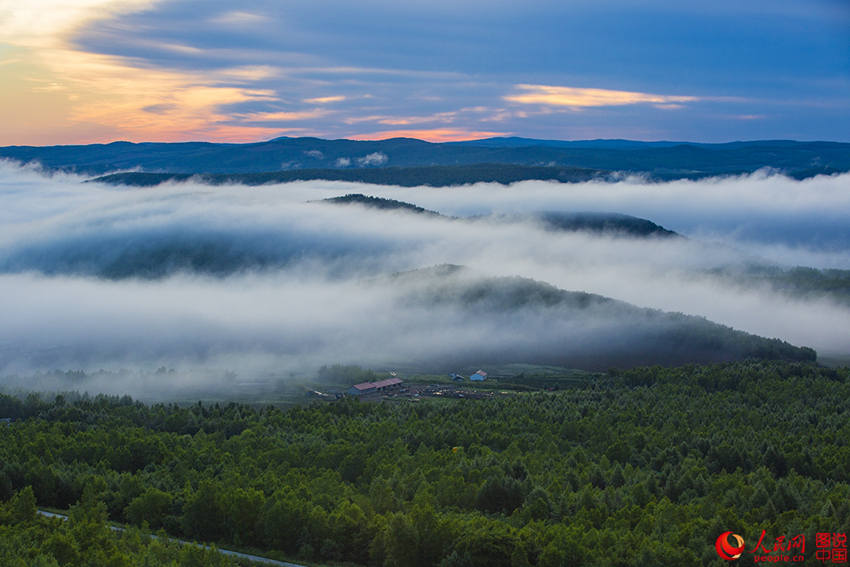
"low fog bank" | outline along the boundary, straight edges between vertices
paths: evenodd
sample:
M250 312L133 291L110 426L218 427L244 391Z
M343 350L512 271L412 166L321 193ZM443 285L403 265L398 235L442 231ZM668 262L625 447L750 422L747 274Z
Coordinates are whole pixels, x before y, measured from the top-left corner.
M848 227L831 229L833 220L850 218L849 175L796 180L767 175L654 184L632 179L613 184L525 182L506 187L486 184L449 188L395 188L346 183L308 182L264 187L206 186L190 182L140 189L84 184L81 178L65 175L45 176L34 169L0 166L0 336L0 366L5 374L62 368L104 369L176 367L192 380L214 380L223 368L244 376L300 374L334 362L379 366L419 360L443 369L467 359L564 360L606 368L620 356L635 362L634 352L665 341L660 318L596 306L581 310L531 305L507 310L497 302L471 310L431 294L431 302L414 302L416 281L387 275L445 263L467 266L471 278L522 276L563 289L592 292L640 306L704 317L741 330L838 355L850 353L850 305L825 285L808 293L741 276L752 265L777 261L785 265L850 268ZM639 215L689 238L630 238L595 233L554 231L525 213L597 211ZM451 216L490 215L473 221L314 201L359 192L404 201ZM819 225L826 236L810 239L795 227ZM753 238L753 222L772 227Z
M461 216L496 213L530 213L540 211L590 211L628 214L649 219L671 230L690 236L746 245L763 245L766 251L778 247L790 250L843 254L843 258L832 257L838 264L829 266L850 268L850 225L846 221L850 212L850 174L818 176L804 180L797 180L763 171L751 175L675 181L660 183L650 182L638 177L628 177L616 183L597 181L567 184L539 181L519 182L508 187L484 183L460 187L434 188L395 188L373 187L368 194L408 201L445 214ZM814 261L806 265L821 265Z
M190 181L142 189L78 183L86 179L65 174L44 175L32 167L21 167L0 160L0 196L5 204L0 214L0 224L64 219L71 226L79 226L96 220L112 224L141 219L152 222L192 215L210 224L248 212L250 220L271 221L289 207L306 201L359 193L404 201L451 216L530 213L550 211L622 213L649 219L669 229L693 237L719 239L730 243L759 244L770 249L798 250L798 258L807 251L815 253L833 253L844 268L850 268L850 226L846 221L850 213L850 173L797 180L761 171L752 175L654 183L633 176L614 183L595 181L568 184L542 181L519 182L508 186L486 183L453 187L393 187L329 181L312 181L255 187L237 186L209 186ZM821 266L814 260L806 264Z
M807 360L810 354L777 341L766 341L693 317L640 308L593 294L570 292L524 278L484 278L469 269L423 270L358 282L273 275L243 275L225 279L176 276L154 282L127 280L116 282L89 278L0 275L0 297L15 299L2 301L6 324L0 329L0 358L4 375L60 368L103 370L176 368L185 383L177 384L173 375L159 377L162 388L189 387L203 375L210 384L239 378L251 380L270 375L304 375L333 362L383 368L409 364L442 372L482 363L532 362L595 370L658 363L712 362L758 356Z

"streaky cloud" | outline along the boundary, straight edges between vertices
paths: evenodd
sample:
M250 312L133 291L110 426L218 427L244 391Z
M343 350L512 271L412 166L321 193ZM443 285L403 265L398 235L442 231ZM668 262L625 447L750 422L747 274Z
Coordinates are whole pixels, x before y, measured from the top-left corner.
M504 96L505 101L524 104L535 104L578 109L588 107L619 106L652 103L670 108L672 104L676 108L681 108L680 104L700 100L697 96L664 95L640 92L595 88L524 84L520 84L515 87L518 93Z

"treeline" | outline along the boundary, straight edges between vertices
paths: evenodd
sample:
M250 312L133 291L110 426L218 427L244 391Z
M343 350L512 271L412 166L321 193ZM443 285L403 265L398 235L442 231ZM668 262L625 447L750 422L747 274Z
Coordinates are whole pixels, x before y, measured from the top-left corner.
M442 187L485 182L507 184L529 180L539 180L565 182L581 182L604 178L607 173L600 170L566 166L537 166L495 163L466 165L444 165L342 169L299 169L252 173L229 173L209 174L126 172L97 177L91 181L116 185L139 186L154 186L168 182L181 182L191 180L214 185L239 184L252 186L300 181L319 180L358 182L380 185L394 185L407 187L424 186Z
M730 529L753 545L764 529L769 539L803 533L814 542L814 532L846 532L850 526L850 430L846 402L850 395L850 371L794 362L742 362L707 366L656 367L609 373L596 381L559 392L523 394L473 402L453 400L374 404L350 400L281 410L240 405L146 405L124 398L67 395L49 399L0 396L0 414L17 418L9 426L0 425L0 500L14 499L30 486L39 505L66 508L89 498L113 520L165 530L170 535L241 546L295 559L381 566L445 566L672 565L717 564L714 539Z

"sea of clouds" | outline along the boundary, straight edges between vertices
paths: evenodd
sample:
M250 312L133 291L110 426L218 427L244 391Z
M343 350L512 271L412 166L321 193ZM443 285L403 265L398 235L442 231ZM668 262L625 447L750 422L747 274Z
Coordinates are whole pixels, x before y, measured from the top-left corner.
M471 317L452 303L430 307L408 299L435 274L398 279L388 275L447 263L465 266L464 279L521 275L568 290L586 291L646 307L700 316L744 331L812 347L828 357L850 355L850 307L828 295L798 295L718 275L710 270L754 264L850 269L850 174L799 180L766 174L657 184L631 177L615 183L590 182L577 184L531 181L506 186L490 184L440 188L408 188L316 181L254 187L206 185L190 181L149 188L127 188L85 182L83 178L4 163L0 167L0 373L24 373L51 369L150 368L158 367L236 369L243 374L310 372L320 365L338 363L380 365L433 359L486 344L490 350L550 343L554 328L565 343L600 349L606 332L623 322L601 311L590 311L577 320L529 310L507 314L497 308ZM532 218L499 216L542 211L625 213L649 219L687 238L640 238L551 231ZM353 192L405 201L442 213L443 217L318 202Z

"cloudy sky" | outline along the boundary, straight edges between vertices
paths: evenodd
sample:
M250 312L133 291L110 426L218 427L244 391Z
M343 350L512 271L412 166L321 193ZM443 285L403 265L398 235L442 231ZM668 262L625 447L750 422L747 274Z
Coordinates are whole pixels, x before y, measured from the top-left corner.
M313 1L248 0L238 3L215 0L0 0L0 145L85 143L115 141L258 141L282 135L369 139L410 136L436 141L505 135L565 139L614 138L708 141L780 138L850 141L850 4L845 0L718 0L714 2L550 0L511 2L503 0Z

